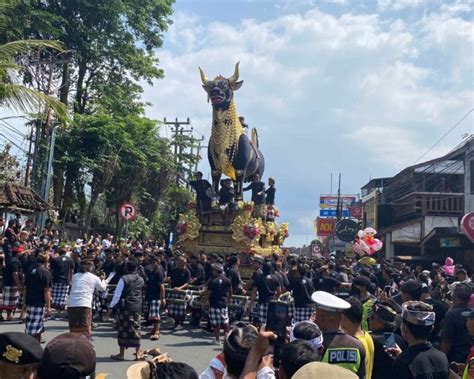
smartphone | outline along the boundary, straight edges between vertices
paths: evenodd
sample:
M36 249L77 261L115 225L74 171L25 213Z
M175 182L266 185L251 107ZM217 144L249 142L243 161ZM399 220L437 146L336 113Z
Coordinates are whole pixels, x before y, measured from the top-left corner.
M387 348L391 348L396 347L396 344L395 337L394 333L384 333L384 336L385 344Z
M388 297L389 295L390 297L391 286L386 286L384 287L384 291Z
M271 331L275 333L278 337L284 339L286 335L286 330L288 315L288 307L287 303L282 302L278 301L270 301L268 308L266 329Z

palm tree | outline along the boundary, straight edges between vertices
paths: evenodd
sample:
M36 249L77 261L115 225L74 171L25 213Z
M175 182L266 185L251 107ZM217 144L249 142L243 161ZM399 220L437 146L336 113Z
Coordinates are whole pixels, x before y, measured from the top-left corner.
M46 40L19 40L6 43L0 46L0 106L4 106L12 110L24 113L37 113L39 109L47 110L51 109L60 120L67 120L67 107L58 100L39 91L29 88L18 83L13 79L16 74L24 69L15 63L15 57L19 55L24 54L34 49L50 49L63 51L63 47L59 42ZM25 0L0 0L0 30L4 30L9 11L13 9L14 5Z
M67 111L66 106L57 99L38 91L15 82L13 78L14 74L24 69L15 63L14 58L15 56L26 53L34 49L40 49L47 48L62 51L62 45L58 42L46 40L19 40L0 45L0 106L4 106L12 110L25 113L36 112L41 108L46 109L52 109L58 118L64 120L67 118Z

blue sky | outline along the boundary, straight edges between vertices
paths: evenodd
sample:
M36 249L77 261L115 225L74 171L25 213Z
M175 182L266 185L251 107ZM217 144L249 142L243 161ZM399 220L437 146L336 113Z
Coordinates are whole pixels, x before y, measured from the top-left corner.
M319 195L330 191L330 175L342 174L342 192L359 193L361 188L370 178L394 175L403 168L412 164L473 106L474 54L473 1L388 0L372 1L196 1L176 1L174 23L165 37L164 48L157 52L166 77L145 90L145 98L153 104L147 113L156 119L190 117L197 130L206 136L210 136L211 108L201 87L197 67L201 66L210 78L218 74L231 75L235 62L240 61L243 86L235 95L238 112L244 116L251 127L257 127L267 164L266 175L275 176L277 183L277 202L282 214L280 221L290 221L290 245L301 245L314 239L312 221L317 216ZM474 132L474 118L472 114L424 158L429 159L445 153L461 142L464 134ZM205 159L199 168L208 173L208 165Z
M288 245L301 245L314 239L312 222L317 215L319 195L330 191L330 175L342 174L342 192L357 193L370 178L391 176L414 162L453 125L474 106L474 32L473 17L474 1L462 0L443 1L423 0L320 1L304 0L178 0L174 6L173 24L165 35L164 47L156 52L166 77L150 86L144 83L144 99L152 104L147 110L147 116L157 119L190 118L196 130L209 139L212 109L200 84L198 66L202 67L209 77L232 74L236 62L240 60L242 87L235 95L237 109L250 126L258 129L261 147L267 160L265 177L274 176L277 183L277 205L281 211L280 222L287 221L291 224ZM473 113L424 158L430 159L443 154L462 142L463 135L474 132L474 118ZM207 159L199 164L202 171L209 173ZM163 136L170 132L163 129Z

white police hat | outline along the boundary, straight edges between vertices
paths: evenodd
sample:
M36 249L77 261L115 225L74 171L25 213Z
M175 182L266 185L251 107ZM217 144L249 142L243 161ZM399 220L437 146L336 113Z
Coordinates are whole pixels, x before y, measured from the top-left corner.
M350 303L336 296L324 291L317 291L312 294L311 298L316 304L316 308L324 310L331 312L341 312L351 307Z

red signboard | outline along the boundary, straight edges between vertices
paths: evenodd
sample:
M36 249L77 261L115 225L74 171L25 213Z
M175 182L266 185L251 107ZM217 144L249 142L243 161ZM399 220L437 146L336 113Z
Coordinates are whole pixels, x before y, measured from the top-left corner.
M474 242L474 211L463 216L460 223L461 231L471 242Z
M319 218L319 216L316 220L317 226L317 235L320 236L330 236L334 235L335 225L335 221L334 219L326 218Z
M363 213L363 211L362 206L356 205L358 206L349 206L349 211L351 215L351 217L358 219L362 219Z

